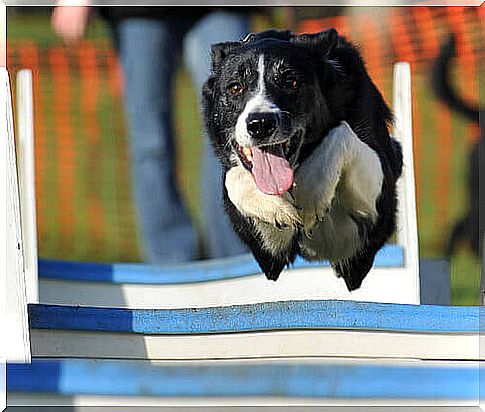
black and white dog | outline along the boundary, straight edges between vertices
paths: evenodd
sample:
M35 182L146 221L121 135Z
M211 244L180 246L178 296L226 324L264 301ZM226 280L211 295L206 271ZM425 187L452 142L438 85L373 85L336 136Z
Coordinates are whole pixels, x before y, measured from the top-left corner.
M337 274L344 279L349 290L358 289L371 268L375 255L395 230L396 184L402 169L401 146L389 136L390 110L368 75L358 51L334 30L329 30L316 34L295 35L291 32L271 30L246 36L242 41L217 44L212 47L212 73L203 90L203 104L207 131L223 167L224 203L235 230L251 250L268 279L276 280L285 266L290 265L298 254L309 260L330 260Z

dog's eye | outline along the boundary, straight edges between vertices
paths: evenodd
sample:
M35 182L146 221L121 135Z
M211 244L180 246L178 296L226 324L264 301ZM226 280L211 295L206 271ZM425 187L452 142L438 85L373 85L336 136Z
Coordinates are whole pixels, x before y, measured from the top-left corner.
M295 76L289 76L285 78L284 82L284 86L289 89L291 90L295 90L299 88L300 84L300 83L299 79Z
M228 87L229 93L233 96L235 96L239 94L243 91L243 87L241 83L237 82L232 82Z
M293 91L297 90L300 86L301 84L301 80L299 75L292 70L288 70L280 75L279 77L278 75L277 82L279 83L280 87Z
M286 79L286 86L294 90L298 88L300 83L296 77L291 77Z

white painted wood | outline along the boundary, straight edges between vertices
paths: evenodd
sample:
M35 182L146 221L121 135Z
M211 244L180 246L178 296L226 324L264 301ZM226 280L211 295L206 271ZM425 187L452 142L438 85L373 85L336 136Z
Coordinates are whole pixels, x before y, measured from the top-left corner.
M26 279L27 303L38 303L37 239L36 220L35 183L34 140L33 96L32 75L32 71L24 69L18 72L16 79L17 127L17 146L19 181L20 183L20 199L21 215L22 235L24 242L24 268Z
M419 281L419 256L415 186L413 152L412 119L411 76L410 65L406 62L399 62L394 66L393 93L395 124L394 135L402 145L403 153L403 174L398 183L398 210L397 233L398 243L404 247L405 266L409 271L410 281L414 290L415 304L420 304Z
M213 411L216 406L219 412L246 412L235 408L238 407L253 407L253 410L271 412L261 408L279 407L286 412L301 412L303 406L319 406L318 412L377 412L477 412L476 400L449 400L379 399L328 399L305 397L246 397L242 398L206 397L182 397L126 396L88 396L84 395L68 396L58 396L50 394L16 393L8 393L8 406L76 406L76 412L92 412L92 406L106 407L136 407L137 411L144 412L151 412L151 408L144 411L143 407L167 407L172 409L180 407L193 408L184 410L184 412L204 412ZM401 406L397 411L396 406Z
M74 306L117 307L136 309L144 308L152 309L221 306L272 301L338 299L346 300L375 301L390 303L410 303L408 298L413 292L408 280L409 272L405 269L391 269L375 268L365 281L363 288L374 290L374 295L366 290L349 293L344 290L338 294L336 290L345 286L329 269L293 269L290 273L284 272L278 282L268 282L262 274L226 281L179 285L165 285L119 284L40 279L40 299L42 303ZM449 271L445 261L420 261L421 299L422 304L444 305L449 304ZM381 294L383 288L387 288L387 294Z
M6 1L2 0L0 3L0 67L5 68L7 64L6 63L7 38L6 20Z
M17 174L12 106L8 71L4 68L0 68L0 76L1 86L5 93L4 101L6 105L7 128L2 130L3 140L7 142L7 242L6 246L7 252L6 285L7 295L6 299L7 307L6 328L2 334L6 340L6 346L7 360L24 362L30 360L30 351L27 309L26 286L24 269L23 246L20 219L19 190Z
M348 292L343 281L335 276L331 269L288 269L282 273L277 282L268 281L262 274L229 280L175 285L110 284L106 283L66 281L40 279L40 302L47 304L55 304L89 306L160 309L165 308L211 307L267 302L295 300L316 300L331 299L391 303L415 303L413 286L409 280L409 272L402 268L373 268L364 281L361 288L352 292Z
M7 168L7 146L3 139L6 139L5 131L7 130L7 90L4 86L3 79L3 74L0 74L0 135L2 142L0 145L0 167L2 171L0 174L0 246L0 268L6 272L7 252L5 246L7 242L7 221L6 217L7 211L6 207L7 203L7 176L5 172ZM0 339L0 411L6 409L6 352L7 352L5 339ZM6 62L6 6L0 2L0 71L5 70ZM0 275L0 329L5 332L7 315L6 308L6 275Z
M32 349L32 357L108 358L160 360L229 359L251 359L325 357L342 357L384 359L472 360L485 359L479 350L478 334L440 334L381 332L376 331L322 330L281 331L195 335L145 335L139 334L50 330L35 330L31 331Z

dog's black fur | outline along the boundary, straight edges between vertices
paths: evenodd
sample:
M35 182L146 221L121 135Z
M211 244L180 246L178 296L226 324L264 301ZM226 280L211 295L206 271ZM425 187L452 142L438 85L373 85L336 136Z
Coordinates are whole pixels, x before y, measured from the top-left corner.
M371 268L376 254L395 230L396 196L396 182L402 171L402 156L400 144L390 137L389 131L392 115L382 96L370 78L358 50L334 30L334 28L317 34L296 35L289 31L270 30L256 34L251 34L241 41L217 44L212 47L212 72L203 89L203 103L206 128L216 153L224 168L223 193L226 210L238 235L248 245L268 279L276 280L285 266L290 265L298 254L308 258L301 247L305 236L312 237L296 223L291 240L286 247L276 253L268 250L254 220L240 212L230 199L224 182L229 171L242 163L246 168L250 168L238 152L233 136L236 124L250 97L249 92L256 88L258 55L264 53L264 59L270 67L263 80L267 82L266 94L282 111L280 130L291 138L283 153L297 175L300 168L333 128L345 121L361 141L375 152L382 169L382 189L375 203L377 214L375 221L355 214L350 216L358 228L362 246L351 256L330 259L337 274L344 279L349 290L358 289ZM264 143L272 143L276 137L269 137ZM323 260L329 256L317 256L317 260ZM235 96L227 91L233 87ZM295 84L299 85L296 90L291 89ZM314 227L318 230L319 220Z
M485 230L485 220L479 213L484 213L485 205L483 194L485 190L485 177L480 179L480 163L485 161L483 149L485 140L485 110L462 99L453 88L451 84L450 72L452 59L456 55L455 36L451 35L448 41L442 45L440 52L432 71L432 85L437 96L453 110L465 117L473 123L480 124L480 117L482 117L480 128L480 137L472 147L469 155L467 189L468 187L468 208L465 214L453 227L445 251L447 256L451 256L454 252L458 243L463 240L467 242L477 257L482 255L483 238ZM479 197L482 192L482 198Z

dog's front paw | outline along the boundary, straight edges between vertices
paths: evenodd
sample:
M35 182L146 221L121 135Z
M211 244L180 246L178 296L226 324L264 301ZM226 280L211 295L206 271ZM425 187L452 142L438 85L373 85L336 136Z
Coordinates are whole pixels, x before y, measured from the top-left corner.
M299 228L299 227L303 226L303 222L296 208L291 202L291 198L284 195L280 196L267 195L263 195L270 198L264 200L256 210L256 217L267 223L274 224L279 229Z
M366 184L366 179L369 174L368 166L375 159L368 159L370 151L375 154L365 144L361 142L346 122L342 122L340 125L330 130L328 134L299 168L295 176L295 202L303 208L301 213L306 231L320 221L324 220L330 211L336 195L338 184L347 195L345 199L351 199L347 206L352 210L364 203L361 198L374 197L374 191L371 185ZM375 174L373 169L370 174ZM361 192L366 193L363 197Z
M284 229L297 228L302 226L302 221L296 208L292 203L292 197L287 193L280 195L269 195L262 192L258 189L250 172L249 172L241 166L231 168L226 174L225 183L229 199L234 205L243 215L275 226L280 229Z
M301 218L304 230L307 232L311 230L316 224L325 220L330 212L334 196L334 192L329 193L327 188L318 185L311 187L301 184L299 187L298 184L293 192L296 205L299 207L299 214Z
M304 229L307 231L314 227L317 223L322 222L325 220L329 213L331 208L331 201L328 201L329 198L323 197L321 198L316 198L312 203L308 205L303 207L301 213Z

